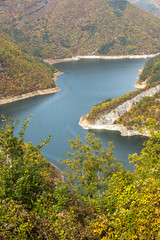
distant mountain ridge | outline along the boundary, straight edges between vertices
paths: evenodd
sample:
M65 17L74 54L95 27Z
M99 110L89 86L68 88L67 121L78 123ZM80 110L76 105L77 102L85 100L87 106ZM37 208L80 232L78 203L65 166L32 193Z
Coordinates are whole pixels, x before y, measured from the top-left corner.
M1 2L0 13L0 20L4 27L5 28L12 27L12 29L19 29L16 31L24 31L24 41L20 42L19 38L16 39L18 33L12 31L12 38L20 44L21 49L42 58L63 58L78 55L124 55L147 54L156 53L160 51L160 20L154 17L135 6L124 0L59 0L51 1L53 0L13 0L6 0ZM27 50L26 45L28 45L28 50ZM29 38L26 40L26 36Z
M158 0L128 0L129 2L134 4L140 7L154 15L160 18L160 1Z

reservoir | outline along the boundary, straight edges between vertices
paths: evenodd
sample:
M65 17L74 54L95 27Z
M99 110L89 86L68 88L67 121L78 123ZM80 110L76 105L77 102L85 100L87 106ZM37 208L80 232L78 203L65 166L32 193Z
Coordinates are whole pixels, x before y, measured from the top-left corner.
M20 123L16 130L16 134L20 130L24 120L33 114L34 116L30 121L29 125L25 133L25 141L27 142L31 141L34 145L40 143L50 134L52 135L50 143L41 149L44 157L54 164L59 167L57 160L60 158L65 159L66 157L65 152L71 151L68 139L70 137L74 139L76 134L81 136L82 141L88 132L93 132L103 143L103 145L107 147L107 142L113 141L115 147L114 152L115 157L124 163L127 168L129 167L128 154L140 153L144 139L140 136L122 137L119 132L98 130L94 131L87 131L82 129L78 124L80 117L91 110L92 106L108 98L113 98L118 97L130 91L135 91L134 85L140 69L145 63L146 59L133 59L113 60L91 59L82 59L78 61L72 61L55 64L55 67L63 73L63 74L59 76L56 83L61 89L61 91L53 94L43 96L39 96L24 100L0 106L0 114L5 114L6 118L10 117L15 120L20 120Z

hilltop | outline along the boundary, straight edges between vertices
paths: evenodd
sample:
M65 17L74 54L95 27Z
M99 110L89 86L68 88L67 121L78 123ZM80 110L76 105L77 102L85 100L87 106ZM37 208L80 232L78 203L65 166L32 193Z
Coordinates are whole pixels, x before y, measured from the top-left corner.
M160 1L158 0L128 0L129 2L134 4L140 7L154 15L160 18Z
M6 0L1 2L0 21L7 27L12 27L12 34L11 34L21 47L27 51L28 51L25 47L25 42L29 47L29 51L40 58L60 58L71 57L77 55L115 55L150 54L159 52L160 48L160 20L132 4L124 0L84 0L59 0L55 1L37 0L24 1L20 0ZM24 30L23 36L25 36L22 42L20 42L19 37ZM18 29L15 32L13 29Z

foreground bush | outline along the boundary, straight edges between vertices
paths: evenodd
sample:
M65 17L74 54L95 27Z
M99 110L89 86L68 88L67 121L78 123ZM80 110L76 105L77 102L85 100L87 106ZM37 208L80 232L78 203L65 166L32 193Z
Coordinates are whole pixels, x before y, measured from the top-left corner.
M131 162L135 164L135 168L134 172L127 171L123 167L113 156L113 146L110 142L107 148L102 147L100 140L95 138L93 134L86 135L86 144L83 144L78 135L75 141L70 139L71 147L74 151L66 154L70 157L64 161L60 160L65 169L64 173L65 177L65 182L61 173L41 156L40 149L49 142L49 138L40 144L33 146L32 143L24 144L24 133L29 121L25 121L22 129L19 133L19 137L14 137L14 130L18 122L15 124L11 119L0 131L0 210L1 214L0 219L0 238L5 240L12 239L33 239L78 240L120 239L129 240L133 239L148 240L158 240L160 237L160 179L160 131L153 132L151 137L146 142L139 157L136 153L130 156Z

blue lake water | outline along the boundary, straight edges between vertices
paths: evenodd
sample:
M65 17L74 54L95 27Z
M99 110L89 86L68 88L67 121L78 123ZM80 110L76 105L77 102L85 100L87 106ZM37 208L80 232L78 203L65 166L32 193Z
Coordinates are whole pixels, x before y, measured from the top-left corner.
M108 98L114 98L135 90L134 85L140 69L145 63L146 59L132 59L114 60L87 59L83 60L66 62L56 64L55 67L64 73L58 77L56 84L61 88L61 92L43 96L39 96L24 100L0 106L0 114L5 114L6 117L10 117L14 119L19 119L21 123L17 128L16 133L20 130L21 125L25 119L34 113L34 117L31 119L25 134L25 141L27 142L31 141L35 144L39 143L50 134L52 135L51 142L42 149L43 156L56 165L59 166L57 162L58 158L66 159L65 152L70 150L68 139L70 137L75 139L75 134L78 134L83 140L88 132L93 132L96 136L100 138L104 145L107 146L107 142L112 141L114 142L115 148L114 154L116 158L128 165L128 154L131 154L135 152L140 153L144 140L145 139L139 136L127 137L122 137L119 132L98 130L94 131L87 131L82 129L78 124L80 117L89 112L92 106Z

